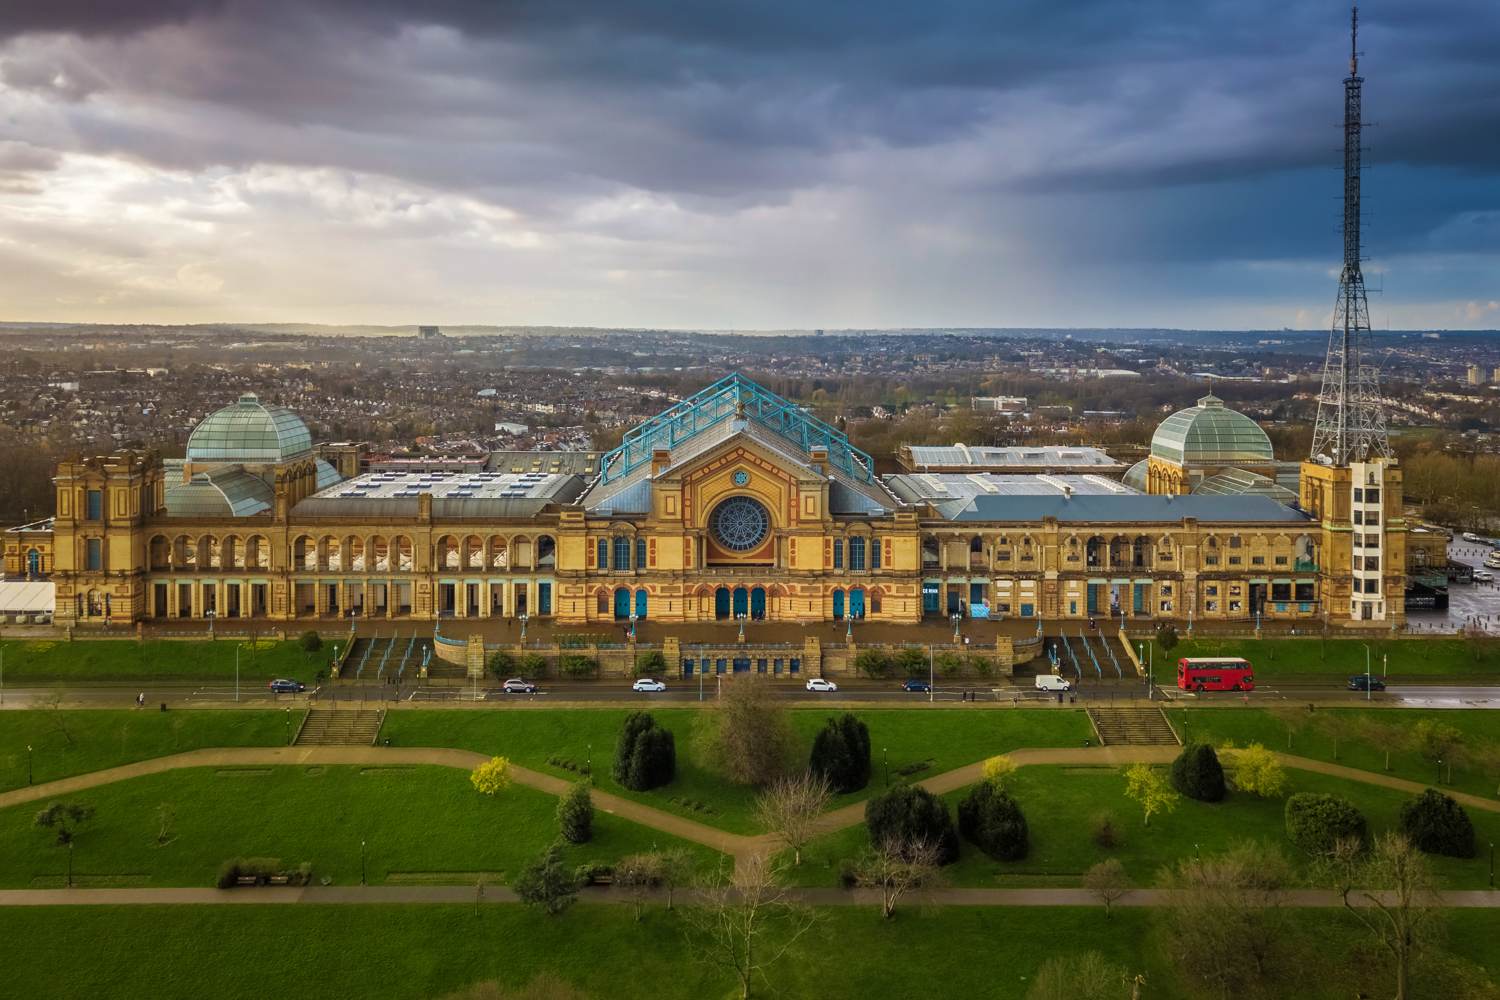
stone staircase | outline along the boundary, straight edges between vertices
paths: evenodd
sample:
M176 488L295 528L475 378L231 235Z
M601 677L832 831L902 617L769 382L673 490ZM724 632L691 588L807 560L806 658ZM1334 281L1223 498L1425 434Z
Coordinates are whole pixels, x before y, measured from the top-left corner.
M298 745L326 746L331 745L374 745L383 720L383 712L377 710L337 709L311 708L294 742Z
M1101 745L1177 745L1179 741L1162 711L1155 707L1113 708L1090 709L1088 713Z

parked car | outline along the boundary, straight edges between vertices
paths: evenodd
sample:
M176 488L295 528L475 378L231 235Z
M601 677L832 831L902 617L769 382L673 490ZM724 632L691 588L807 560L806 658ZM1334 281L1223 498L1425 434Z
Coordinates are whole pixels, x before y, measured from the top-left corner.
M633 683L632 690L638 692L662 692L666 690L666 686L664 682L651 678L640 678Z
M1477 570L1472 573L1472 582L1477 583L1493 583L1495 580L1495 575L1485 570Z
M1500 551L1491 552L1484 560L1484 567L1491 569L1500 569Z
M289 679L274 679L269 684L269 690L273 693L298 693L305 690L305 686L303 683Z
M1462 539L1467 542L1474 543L1478 543L1486 540L1472 532L1464 532L1462 535Z
M1383 691L1387 688L1385 682L1379 678L1363 674L1351 676L1348 683L1348 689L1354 691Z
M837 686L835 683L823 678L809 678L806 683L806 690L816 692L837 692Z
M933 689L930 684L924 680L913 678L909 678L902 683L902 690L909 692L929 692Z
M527 681L521 678L511 678L503 682L502 689L505 693L535 693L538 689L536 685L532 682Z
M1071 682L1058 675L1046 673L1035 675L1035 689L1045 691L1071 691Z

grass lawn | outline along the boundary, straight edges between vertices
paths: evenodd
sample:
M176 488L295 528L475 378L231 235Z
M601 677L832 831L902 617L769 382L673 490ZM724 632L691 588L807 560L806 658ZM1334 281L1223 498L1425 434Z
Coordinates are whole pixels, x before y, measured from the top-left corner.
M62 801L90 803L97 811L77 835L73 859L75 880L87 885L212 885L221 862L235 856L276 857L290 866L309 861L316 878L328 877L339 885L360 882L360 840L367 841L367 876L370 883L425 881L473 883L481 871L493 882L506 881L556 837L556 797L518 785L492 798L473 791L466 772L432 766L376 768L343 767L203 768L142 777L65 796ZM32 826L38 803L0 810L0 886L38 888L62 885L66 858L47 831ZM607 860L657 847L684 846L709 867L718 854L597 811L593 841L568 849L568 861ZM158 846L159 806L165 802L173 810L169 842Z
M996 862L965 840L959 862L945 870L950 883L958 886L1075 885L1090 866L1107 857L1116 857L1136 884L1150 885L1159 869L1200 849L1203 854L1218 853L1244 838L1276 844L1293 864L1301 862L1284 835L1284 799L1265 800L1233 793L1221 803L1211 804L1183 798L1172 813L1154 816L1150 828L1143 826L1139 807L1125 796L1123 779L1115 768L1036 766L1019 770L1013 791L1027 817L1031 841L1030 856L1019 862ZM1346 797L1365 814L1372 834L1395 827L1400 807L1410 797L1404 793L1289 768L1288 794L1298 791L1330 792ZM1486 888L1489 858L1482 845L1500 838L1500 814L1469 810L1481 849L1476 859L1432 858L1433 869L1443 885L1453 888ZM802 882L825 885L837 884L840 859L855 856L869 844L866 829L861 825L821 839L804 852ZM1099 848L1091 841L1092 817L1106 810L1113 815L1120 842L1112 851ZM955 817L962 790L945 797Z
M563 977L595 1000L698 1000L739 995L729 977L707 965L686 945L678 915L652 908L638 925L625 907L578 906L553 919L516 906L326 906L289 906L0 908L0 936L19 945L45 942L46 960L10 962L6 985L13 995L39 999L85 996L171 1000L212 996L221 1000L379 996L388 1000L432 1000L486 980L514 988L544 970ZM1149 911L1121 910L1107 923L1098 909L1047 908L922 910L912 906L887 923L866 907L819 910L817 923L770 972L769 982L757 986L756 996L829 1000L924 1000L951 997L1021 1000L1043 958L1091 949L1146 977L1151 1000L1183 1000L1204 995L1178 981ZM1343 1000L1362 988L1370 995L1389 995L1384 958L1364 952L1347 916L1336 911L1296 911L1278 971L1289 1000ZM1452 912L1449 948L1493 978L1500 960L1492 944L1500 932L1500 910Z
M728 784L692 758L693 721L705 714L697 709L653 709L656 722L675 733L679 773L671 786L641 794L618 786L609 775L614 746L628 709L550 709L503 711L392 711L387 714L382 734L398 746L454 747L507 756L519 764L565 777L577 776L547 762L550 757L570 760L582 766L590 759L600 788L737 833L756 833L753 790ZM1093 734L1083 712L1061 709L1027 709L986 711L887 709L856 712L870 727L874 768L881 773L883 749L893 775L908 767L914 777L923 778L1012 749L1028 746L1076 746ZM799 741L797 760L805 762L813 737L833 711L802 709L788 712ZM863 800L868 791L836 799L835 806Z
M1366 670L1366 645L1372 675L1382 676L1382 656L1387 658L1390 679L1426 679L1448 675L1493 675L1500 672L1500 641L1453 638L1404 638L1366 641L1348 638L1217 638L1205 636L1182 640L1169 652L1156 648L1153 657L1163 663L1156 668L1157 679L1169 686L1174 683L1176 660L1186 657L1243 657L1251 662L1260 683L1336 680L1341 683Z
M1357 709L1321 709L1308 713L1302 705L1290 704L1273 712L1261 709L1168 707L1166 715L1179 735L1219 745L1229 740L1240 746L1256 741L1276 750L1320 760L1334 761L1334 736L1338 737L1337 763L1430 784L1438 779L1437 767L1409 745L1413 728L1423 719L1435 720L1460 731L1464 742L1451 770L1451 786L1447 786L1450 768L1444 767L1444 786L1493 799L1500 795L1500 713L1485 710ZM1488 766L1484 758L1497 754Z
M234 640L148 640L123 639L22 641L8 640L0 643L4 653L5 676L8 683L93 681L210 680L230 686L234 684L236 647L241 647L239 662L241 683L262 683L276 677L295 678L311 685L317 672L331 659L331 645L308 655L295 641L260 640L253 644Z
M295 734L305 712L299 707L290 711L271 709L203 711L109 710L8 710L0 713L0 791L27 785L27 745L32 746L31 764L35 784L202 747L219 746L278 746L288 742L287 733Z

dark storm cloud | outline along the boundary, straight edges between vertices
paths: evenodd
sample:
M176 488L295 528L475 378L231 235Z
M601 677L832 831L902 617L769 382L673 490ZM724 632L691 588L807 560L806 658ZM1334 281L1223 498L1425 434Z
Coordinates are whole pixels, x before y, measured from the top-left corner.
M618 0L213 0L12 2L0 4L0 97L17 96L10 115L36 164L24 167L30 185L65 153L86 153L188 173L278 167L372 174L505 207L542 230L616 242L667 272L711 238L743 239L744 268L775 275L786 260L755 259L784 235L753 221L731 232L706 221L778 212L816 193L826 211L804 224L830 243L889 239L892 251L983 271L1008 240L1035 262L1131 268L1224 260L1325 259L1336 250L1338 142L1349 11L1340 2L1211 0L967 2L622 2ZM1377 233L1384 253L1479 252L1494 229L1500 161L1500 4L1487 0L1368 5L1361 33L1373 162L1402 177ZM662 206L599 210L600 202L639 195L664 199Z

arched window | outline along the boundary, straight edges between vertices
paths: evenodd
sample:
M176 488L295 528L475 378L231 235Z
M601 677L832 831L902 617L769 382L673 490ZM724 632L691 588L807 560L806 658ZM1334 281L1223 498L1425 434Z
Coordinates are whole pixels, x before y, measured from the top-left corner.
M870 565L872 569L880 569L882 566L882 543L880 537L872 537L871 541L870 560Z
M630 568L630 539L623 535L614 537L613 546L613 570L626 570Z
M980 553L983 549L983 542L981 536L975 535L969 540L969 549L970 553Z
M635 541L635 565L637 569L644 569L647 565L647 540L643 537L637 537ZM642 614L638 617L644 617Z
M927 568L937 567L940 562L940 544L937 538L929 535L924 537L922 541L922 567Z
M556 541L551 535L543 535L538 537L536 543L534 567L541 568L551 568L556 566Z
M608 540L601 538L597 540L596 553L596 563L597 569L602 570L608 569L608 559L609 555Z
M848 542L848 549L849 569L853 571L863 571L866 567L866 540L862 537L856 536L850 538Z
M840 538L832 541L832 565L834 569L839 569L843 568L843 542Z

